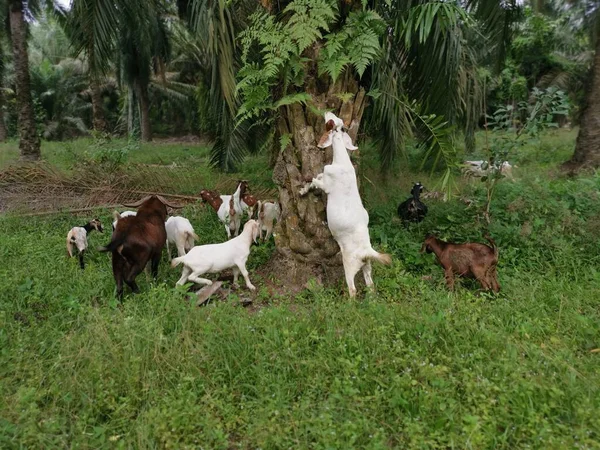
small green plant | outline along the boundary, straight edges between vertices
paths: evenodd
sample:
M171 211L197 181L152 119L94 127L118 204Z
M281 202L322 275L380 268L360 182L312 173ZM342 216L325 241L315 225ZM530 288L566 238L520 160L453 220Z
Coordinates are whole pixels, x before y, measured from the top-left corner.
M531 93L529 102L522 101L518 103L518 115L511 104L497 108L493 114L487 117L485 137L487 160L482 167L488 174L480 179L486 185L486 201L484 211L484 216L488 224L490 223L490 208L497 184L504 176L504 163L510 155L514 155L520 147L535 140L541 131L551 128L558 128L556 118L562 116L568 116L570 109L570 104L567 96L563 91L551 87L544 90L534 88ZM490 140L488 131L490 128L498 132ZM520 116L525 118L523 122L515 118Z

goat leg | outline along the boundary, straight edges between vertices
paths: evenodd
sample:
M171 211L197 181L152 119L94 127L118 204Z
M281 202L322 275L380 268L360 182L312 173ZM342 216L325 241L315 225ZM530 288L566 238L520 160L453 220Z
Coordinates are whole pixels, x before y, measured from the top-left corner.
M309 183L304 186L304 188L300 189L299 193L300 197L305 195L312 189L320 189L324 191L323 173L322 173L313 178L312 182Z
M79 252L79 259L80 267L82 270L85 269L84 256L84 254L85 250L83 250Z
M448 289L451 291L454 291L454 281L455 283L453 271L450 267L449 269L445 269L445 277Z
M247 288L253 291L256 290L255 286L251 283L248 276L248 272L245 266L245 262L242 264L237 264L237 267L242 274L245 280Z
M158 277L158 269L160 261L161 255L160 251L152 256L152 262L151 267L152 275L155 281Z

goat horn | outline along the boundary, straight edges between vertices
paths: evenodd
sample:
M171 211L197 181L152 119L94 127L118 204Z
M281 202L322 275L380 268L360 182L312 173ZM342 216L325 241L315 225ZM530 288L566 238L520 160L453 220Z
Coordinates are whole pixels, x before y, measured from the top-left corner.
M175 209L183 208L183 205L175 205L170 203L163 197L159 195L156 195L156 196L163 204L172 208Z
M150 196L146 196L137 202L129 204L127 203L123 203L124 206L128 207L132 207L136 208L146 201L152 197Z

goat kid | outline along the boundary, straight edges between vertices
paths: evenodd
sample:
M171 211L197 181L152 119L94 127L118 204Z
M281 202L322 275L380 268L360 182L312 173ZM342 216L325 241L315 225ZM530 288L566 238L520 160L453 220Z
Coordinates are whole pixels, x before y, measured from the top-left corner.
M259 226L257 220L249 220L244 226L242 233L238 236L223 243L198 246L194 247L185 255L172 260L171 264L173 268L183 263L182 277L175 284L184 285L188 280L201 285L212 285L213 281L199 276L207 273L217 273L232 267L235 287L240 272L244 278L248 289L255 290L255 286L250 281L246 267L246 263L249 255L252 242L256 242L259 234Z
M278 202L274 201L258 201L257 204L259 231L259 237L263 242L268 241L273 232L274 224L280 220L281 210ZM263 240L263 231L267 232Z
M98 249L103 252L111 252L113 273L117 288L117 297L122 300L123 294L123 282L129 286L134 293L140 292L135 279L150 260L153 278L157 278L161 254L167 238L166 234L165 223L167 216L167 206L178 209L180 206L170 204L162 197L158 195L153 195L144 198L138 202L127 206L134 207L139 207L135 216L130 216L119 219L110 243L105 247Z
M249 186L247 180L239 180L238 182L241 186L240 203L243 212L247 212L249 218L252 218L254 213L254 208L257 203L256 197L249 192Z
M236 236L238 235L241 224L242 214L243 212L240 199L242 190L241 183L238 183L236 191L233 195L220 195L220 197L216 191L211 191L204 189L200 193L203 203L209 203L213 209L217 212L218 217L225 227L228 238L230 240L232 232Z
M368 213L363 206L358 189L355 170L353 166L347 150L356 150L349 135L343 129L343 121L330 112L325 113L326 129L318 144L321 149L333 145L333 163L325 166L323 172L315 177L310 183L300 190L300 195L306 195L311 188L319 188L327 194L327 218L328 226L341 251L345 275L350 297L354 297L356 293L354 279L357 272L362 269L365 282L368 288L373 289L371 261L376 260L384 264L391 264L391 255L379 253L371 247L368 226L369 218Z
M67 233L66 244L67 250L69 257L73 257L73 247L77 248L79 255L79 261L81 269L85 269L84 254L88 247L87 235L94 230L103 233L103 228L100 220L96 218L90 221L86 224L80 227L74 227Z
M499 171L502 176L504 176L513 181L515 180L512 173L512 168L517 166L513 166L507 161L502 162L500 166L496 164L491 164L487 161L481 160L476 161L465 161L462 172L465 177L474 177L479 178L490 175L492 171Z
M421 249L421 253L425 252L430 253L435 253L437 259L444 269L447 286L450 290L454 290L454 279L455 275L468 278L473 278L479 281L484 290L492 290L495 292L500 292L500 286L497 280L497 273L496 268L498 261L498 249L494 241L488 235L486 238L492 246L479 243L470 243L456 244L443 241L431 235L426 238Z
M422 221L427 214L428 210L427 206L419 199L420 195L424 188L419 181L412 186L411 193L412 197L401 203L398 207L398 215L407 227L409 222L414 222L418 223Z
M180 257L186 254L190 249L194 247L195 241L200 238L196 235L192 226L188 219L178 216L173 216L168 218L165 225L167 236L166 245L170 261L172 258L169 244L175 244L178 252L178 256Z

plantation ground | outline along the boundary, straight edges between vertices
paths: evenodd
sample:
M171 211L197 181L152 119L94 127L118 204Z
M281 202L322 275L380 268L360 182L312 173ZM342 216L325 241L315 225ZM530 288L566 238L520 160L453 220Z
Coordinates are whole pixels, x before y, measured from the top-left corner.
M397 203L406 197L413 181L421 181L431 189L435 179L416 171L418 163L412 152L386 179L377 175L375 159L368 147L362 150L361 188L370 217L373 246L394 254L394 265L373 269L378 294L351 301L343 296L343 285L324 288L313 284L296 297L270 293L260 270L274 248L272 244L252 248L250 277L259 289L252 308L239 307L239 299L248 295L244 288L205 308L190 307L183 291L172 288L180 273L162 262L158 283L152 285L140 275L142 293L116 305L109 256L91 250L83 274L74 260L65 259L65 236L69 228L96 214L109 227L111 210L100 210L77 216L62 214L22 219L7 214L0 219L0 448L148 448L534 448L554 449L600 448L600 394L598 373L600 338L600 174L590 174L571 179L561 176L556 167L571 154L575 132L554 132L515 156L517 182L501 182L494 205L491 233L500 247L499 279L504 292L496 297L476 293L477 285L465 282L453 294L446 291L441 270L430 255L418 254L424 234L432 231L449 240L482 240L477 211L485 195L479 183L462 186L462 195L476 202L469 207L458 198L446 203L429 200L430 214L422 224L406 230L394 219ZM130 148L126 164L185 162L186 179L210 186L229 178L206 169L207 149L196 145L173 144ZM213 212L193 203L181 212L192 221L203 243L223 240L224 233ZM46 144L47 159L66 173L75 170L65 148L77 155L100 152L89 140L62 145ZM242 175L265 189L272 187L265 158L256 158ZM0 165L6 167L17 156L9 147L0 147ZM109 234L89 236L92 249L109 241ZM196 187L185 185L182 192L197 192Z

